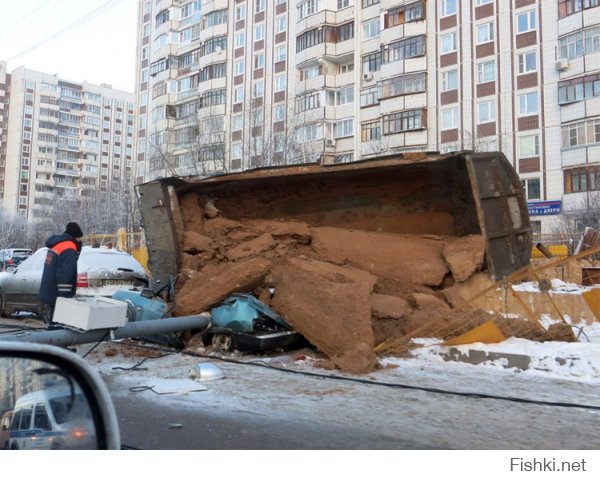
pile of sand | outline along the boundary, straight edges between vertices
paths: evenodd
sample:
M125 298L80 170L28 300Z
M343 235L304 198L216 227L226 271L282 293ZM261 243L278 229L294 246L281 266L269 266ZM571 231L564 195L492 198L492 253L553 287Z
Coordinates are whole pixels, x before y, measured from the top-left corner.
M443 331L453 314L444 291L482 270L484 262L485 243L481 236L458 237L431 235L380 233L353 228L316 227L299 221L277 220L234 220L224 217L214 205L202 202L195 193L188 193L180 199L185 233L182 240L181 280L178 285L176 316L204 312L234 292L252 293L282 316L311 343L329 357L336 368L353 373L364 373L373 370L378 363L373 348L384 340L405 335L416 329L424 329L431 333Z

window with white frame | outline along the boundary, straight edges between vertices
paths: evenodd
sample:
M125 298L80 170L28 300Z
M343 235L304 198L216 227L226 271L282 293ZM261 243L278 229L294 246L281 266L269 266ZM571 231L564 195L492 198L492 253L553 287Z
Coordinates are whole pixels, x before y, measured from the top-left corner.
M260 79L262 80L259 80L253 84L253 98L259 98L264 96L264 80Z
M538 52L534 51L523 53L518 55L518 70L519 74L524 74L533 72L537 71L537 53Z
M536 30L537 27L536 12L535 10L531 10L517 15L517 33L519 34L531 31Z
M453 107L442 110L441 115L441 130L445 130L454 129L458 128L459 120L459 116L458 107Z
M265 10L265 0L256 0L255 8L255 12L258 13Z
M518 144L519 157L522 158L535 157L539 156L539 150L540 146L539 141L539 134L534 134L532 135L528 135L520 136Z
M441 0L440 5L440 13L441 17L443 17L453 15L457 13L457 0Z
M494 22L488 22L476 26L476 30L477 34L477 44L481 44L489 42L494 40Z
M441 90L442 92L454 90L458 89L458 73L456 68L451 70L445 71L441 73Z
M265 35L265 25L266 24L262 23L255 26L255 33L254 37L255 41L259 41L264 39Z
M284 74L285 75L280 75L275 77L275 92L284 91L286 90L287 83L286 80L286 75Z
M456 38L457 40L456 31L451 33L447 34L441 36L441 53L444 54L454 52L457 50L457 45Z
M380 18L376 18L362 23L363 33L363 40L367 40L379 37L380 33Z
M496 120L496 103L494 99L490 101L480 102L478 105L478 124L483 124L493 122Z
M241 4L236 6L235 15L236 21L244 20L246 16L246 6L245 4Z
M233 143L231 153L232 159L241 159L242 157L242 147L241 143Z
M349 119L339 120L333 124L333 134L334 138L339 138L352 136L354 132L354 118L347 118Z
M337 0L337 9L340 10L348 7L354 4L354 1L352 0Z
M254 69L259 69L264 67L265 57L264 53L262 52L257 54L254 57Z
M482 62L477 65L477 82L478 84L490 82L495 81L496 73L495 60L489 60L491 61Z
M239 60L238 59L235 63L235 75L240 75L244 74L245 68L245 60L243 59Z
M525 116L534 115L538 113L538 92L530 92L528 93L519 95L518 98L519 112L519 116Z
M484 5L485 4L491 3L495 0L476 0L476 6Z
M276 62L278 62L285 61L287 57L287 47L284 43L284 45L278 46L276 48L276 54L275 52Z
M240 103L244 101L244 87L243 86L235 88L234 93L234 102L236 103Z
M274 106L274 120L278 122L286 120L285 119L285 115L286 109L284 104L279 104Z
M537 200L541 199L541 195L540 178L529 178L527 179L522 179L521 181L523 186L525 190L526 198L528 200Z
M245 32L237 32L235 36L235 46L236 48L243 47L245 43Z
M279 33L283 32L287 30L287 15L283 15L276 18L276 32Z
M237 131L242 130L243 126L243 114L235 114L237 115L233 115L232 122L232 131Z

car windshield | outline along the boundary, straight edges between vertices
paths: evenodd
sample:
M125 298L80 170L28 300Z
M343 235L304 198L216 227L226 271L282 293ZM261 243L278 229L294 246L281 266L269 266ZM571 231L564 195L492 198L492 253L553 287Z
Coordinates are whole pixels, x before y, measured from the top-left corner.
M66 394L62 396L51 398L49 401L55 419L58 424L62 424L71 421L83 418L90 418L91 414L88 404L81 393L72 395Z

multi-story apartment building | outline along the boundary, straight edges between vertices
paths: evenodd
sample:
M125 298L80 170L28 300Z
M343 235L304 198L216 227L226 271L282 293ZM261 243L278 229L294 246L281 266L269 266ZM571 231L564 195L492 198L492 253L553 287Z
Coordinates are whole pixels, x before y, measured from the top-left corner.
M324 163L359 160L386 153L413 151L502 150L522 177L530 205L531 216L535 231L552 231L558 214L578 211L591 190L600 190L592 164L599 163L598 76L600 72L600 0L288 0L140 0L138 55L138 181L171 174L198 174L245 169L258 166L318 161Z
M10 84L10 74L6 71L6 62L0 62L0 199L4 191L4 185L6 161L6 150L8 135L9 94Z
M134 138L134 113L133 94L115 90L107 85L96 86L86 83L75 83L63 80L54 75L50 75L20 67L10 74L10 84L6 151L3 169L3 205L6 210L20 215L29 221L44 218L57 199L79 199L105 191L114 185L133 184Z

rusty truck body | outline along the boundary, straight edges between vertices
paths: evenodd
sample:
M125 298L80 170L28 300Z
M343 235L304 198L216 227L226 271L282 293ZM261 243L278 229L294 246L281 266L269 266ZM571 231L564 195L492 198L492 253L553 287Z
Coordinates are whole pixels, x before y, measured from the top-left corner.
M167 284L179 271L182 260L183 218L179 200L185 193L195 192L201 201L210 202L229 219L297 220L315 226L337 227L396 234L468 235L475 234L485 237L485 269L495 279L499 279L528 264L531 253L531 231L524 191L519 176L501 152L460 152L449 154L412 153L383 156L371 160L335 165L299 165L265 168L208 177L164 178L136 186L148 250L149 266L157 288Z

